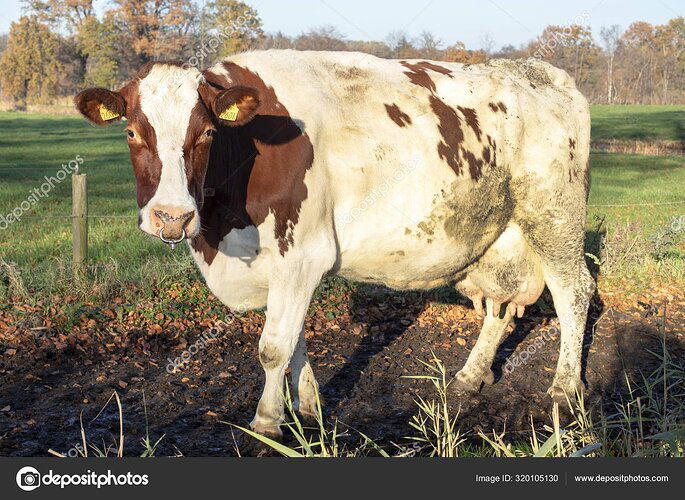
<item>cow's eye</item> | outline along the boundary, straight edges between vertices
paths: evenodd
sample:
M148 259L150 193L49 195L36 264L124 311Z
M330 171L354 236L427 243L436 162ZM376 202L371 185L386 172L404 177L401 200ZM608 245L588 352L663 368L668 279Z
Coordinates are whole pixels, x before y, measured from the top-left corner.
M205 136L208 138L211 138L215 136L216 132L216 130L212 129L210 129L205 132Z
M128 129L127 128L126 132L129 138L131 139L135 138L135 134L132 130Z

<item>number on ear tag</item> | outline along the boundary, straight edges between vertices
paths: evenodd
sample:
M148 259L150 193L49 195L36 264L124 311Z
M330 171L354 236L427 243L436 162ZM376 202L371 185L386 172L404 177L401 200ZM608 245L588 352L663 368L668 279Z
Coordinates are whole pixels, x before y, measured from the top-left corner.
M229 121L236 121L239 113L239 109L236 103L234 103L218 116L222 119Z
M107 121L120 117L120 114L117 113L113 111L108 108L103 104L99 104L99 110L101 118L103 121Z

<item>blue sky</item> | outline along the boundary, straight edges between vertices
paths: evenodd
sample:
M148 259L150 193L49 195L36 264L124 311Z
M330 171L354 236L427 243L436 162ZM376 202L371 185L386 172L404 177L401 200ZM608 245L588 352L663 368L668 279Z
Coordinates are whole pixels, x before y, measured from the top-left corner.
M495 41L495 48L508 44L518 45L536 37L547 24L567 24L578 18L593 28L593 33L598 34L601 26L617 24L625 28L633 21L642 20L657 24L685 14L685 1L678 0L448 0L255 0L247 2L259 11L267 31L281 31L289 35L295 35L309 28L324 25L334 25L350 39L385 39L390 31L403 29L414 37L424 30L430 30L447 45L461 40L470 48L480 48L484 35L488 34ZM10 23L21 15L21 0L0 0L0 33L8 31ZM97 0L99 6L105 5L105 0Z

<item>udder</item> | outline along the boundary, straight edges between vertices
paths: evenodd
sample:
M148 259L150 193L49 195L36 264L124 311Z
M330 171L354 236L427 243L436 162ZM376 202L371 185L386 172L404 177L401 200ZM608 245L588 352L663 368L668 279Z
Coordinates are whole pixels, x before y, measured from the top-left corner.
M537 254L527 243L517 227L508 227L478 261L465 270L456 285L457 290L469 298L473 303L478 314L483 316L483 299L493 300L495 315L499 312L502 304L506 304L510 314L522 317L526 306L536 303L544 288L544 282L541 261Z

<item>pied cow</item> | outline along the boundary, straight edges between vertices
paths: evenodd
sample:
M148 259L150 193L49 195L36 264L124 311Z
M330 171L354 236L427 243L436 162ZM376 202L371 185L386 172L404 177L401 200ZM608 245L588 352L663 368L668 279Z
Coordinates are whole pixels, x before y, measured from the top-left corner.
M539 297L545 285L550 289L561 326L560 356L549 394L559 400L581 389L581 350L588 305L595 286L585 264L583 248L587 198L590 125L588 105L567 73L536 60L517 61L497 60L475 65L416 60L385 60L359 53L274 50L239 54L202 71L179 63L155 62L144 66L134 79L116 92L94 87L75 96L76 106L89 121L101 126L124 118L137 188L140 229L174 246L185 238L210 290L231 309L267 308L265 326L259 342L259 358L266 374L264 389L251 425L257 432L278 438L284 415L283 384L286 367L291 366L295 406L304 417L315 414L318 386L307 356L303 324L312 295L323 276L331 274L399 289L427 289L451 283L471 299L484 318L479 340L453 383L464 390L478 390L482 383L494 382L490 364L511 320Z

